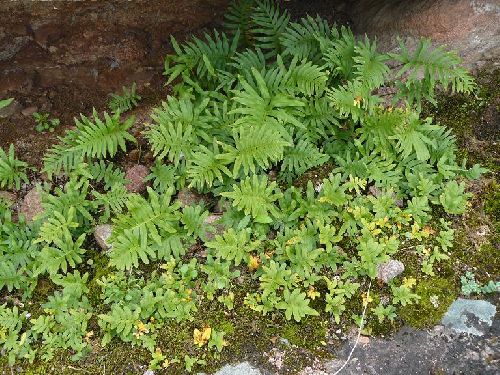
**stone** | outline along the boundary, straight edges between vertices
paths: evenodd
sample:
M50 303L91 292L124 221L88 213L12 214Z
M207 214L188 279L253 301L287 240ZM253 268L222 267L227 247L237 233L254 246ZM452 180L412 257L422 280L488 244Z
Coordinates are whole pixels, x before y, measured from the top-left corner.
M403 272L405 268L403 263L397 260L392 260L392 259L388 261L377 266L377 278L385 283L387 283L391 280L399 275Z
M489 329L493 323L493 319L496 313L496 306L487 301L481 300L471 300L459 298L453 302L444 316L441 323L446 327L460 333L467 333L473 335L480 336L484 335L485 331Z
M149 369L147 370L142 374L145 375L155 375L155 372L153 370Z
M48 43L52 43L57 40L62 36L62 29L60 25L56 24L49 24L38 27L34 31L34 39L41 47L46 47Z
M183 207L198 204L204 200L204 199L203 195L199 194L195 191L191 189L185 188L183 188L178 192L177 199L181 204Z
M43 212L42 202L41 199L41 195L36 187L28 192L24 198L20 208L19 213L23 215L28 223L29 222L33 221L35 217Z
M262 375L263 373L259 370L251 366L247 361L234 365L227 365L222 368L213 375Z
M94 231L94 237L101 248L102 250L106 251L110 249L111 245L108 241L112 233L112 225L108 224L97 225Z
M0 191L0 200L6 203L11 207L14 206L14 205L16 201L16 196L14 193L6 191Z
M31 107L24 108L21 112L22 115L26 117L32 116L34 113L38 111L38 108L35 106L29 106Z
M8 106L1 108L0 109L0 118L8 118L21 111L21 105L15 100L13 100Z
M126 172L126 177L130 182L126 185L126 189L130 192L135 193L140 193L146 190L146 186L145 179L149 174L149 168L141 164L137 164L130 168Z

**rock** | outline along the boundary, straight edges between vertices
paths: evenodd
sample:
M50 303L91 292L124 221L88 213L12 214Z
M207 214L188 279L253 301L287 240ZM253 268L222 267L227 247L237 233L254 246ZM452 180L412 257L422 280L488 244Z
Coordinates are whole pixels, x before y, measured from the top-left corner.
M8 118L15 114L20 112L21 110L21 105L15 100L13 100L8 106L1 108L0 109L0 118Z
M219 235L223 233L225 231L225 227L221 224L217 223L221 216L220 214L212 214L207 217L204 222L205 231L204 234L204 241L212 241L215 237L215 235Z
M126 172L126 177L130 182L126 185L126 189L130 192L134 193L138 193L142 192L146 190L146 184L144 180L148 176L149 172L149 168L141 164L137 164L130 168Z
M6 202L10 207L14 206L14 205L16 201L16 196L14 193L6 191L0 191L0 201Z
M227 365L222 368L213 375L262 375L261 371L253 367L247 362L246 361L235 365Z
M112 247L111 246L108 242L109 239L112 233L112 225L108 224L97 225L94 231L94 236L101 249L106 251L110 249Z
M397 260L392 260L392 259L388 261L377 266L377 278L385 283L387 283L394 278L403 272L405 268L403 263Z
M58 24L48 24L38 27L34 32L34 39L41 47L46 47L48 43L53 43L61 37L63 28Z
M155 372L153 370L149 369L147 370L142 374L145 375L155 375Z
M177 198L183 207L193 205L199 204L200 202L204 201L204 199L203 195L199 194L193 190L186 188L182 188L178 193Z
M488 301L480 300L470 300L459 298L453 302L444 316L441 323L446 327L460 333L466 333L478 336L482 336L491 326L496 312L496 307Z
M21 205L19 213L23 215L27 222L31 222L35 217L43 212L43 209L41 199L41 195L36 187L28 192L25 197Z
M36 106L29 106L31 107L24 108L21 112L23 116L27 117L32 116L36 111L37 113L38 109Z

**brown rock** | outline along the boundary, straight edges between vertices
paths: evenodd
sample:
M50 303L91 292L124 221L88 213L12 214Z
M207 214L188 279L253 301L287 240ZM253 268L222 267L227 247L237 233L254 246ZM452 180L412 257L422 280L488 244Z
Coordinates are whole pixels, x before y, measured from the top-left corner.
M27 222L33 221L35 217L43 212L43 209L41 199L41 195L36 187L28 192L25 197L21 205L19 213L24 216Z
M112 233L112 225L108 224L97 225L94 231L94 236L101 249L105 251L110 249L111 245L108 241Z
M126 172L126 178L131 182L126 185L126 189L130 192L134 193L138 193L142 192L146 190L146 186L145 179L149 173L149 169L143 165L137 164L130 168Z
M37 43L43 47L46 47L48 43L52 43L57 40L62 36L62 26L55 24L49 24L38 27L34 32L34 39Z

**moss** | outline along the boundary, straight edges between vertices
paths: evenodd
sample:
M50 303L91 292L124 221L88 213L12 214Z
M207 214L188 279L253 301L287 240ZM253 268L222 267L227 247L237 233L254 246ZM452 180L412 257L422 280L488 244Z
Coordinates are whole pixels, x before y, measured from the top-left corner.
M421 298L417 304L409 305L401 307L399 311L400 317L408 324L416 328L421 328L430 327L438 323L448 308L455 299L457 295L457 287L449 280L437 277L433 277L419 282L414 290Z

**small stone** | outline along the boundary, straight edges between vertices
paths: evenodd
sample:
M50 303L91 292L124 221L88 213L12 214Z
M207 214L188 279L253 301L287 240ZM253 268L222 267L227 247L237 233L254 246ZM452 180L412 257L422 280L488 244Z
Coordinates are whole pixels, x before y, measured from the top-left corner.
M21 111L22 115L26 117L32 116L34 113L38 111L38 108L35 106L31 106L26 108Z
M183 207L198 204L204 200L204 197L200 194L191 189L186 188L182 188L178 193L177 198Z
M359 344L364 345L368 345L370 341L370 338L367 336L360 336L358 342Z
M16 201L16 196L14 193L6 191L0 191L0 201L2 201L6 203L11 207L14 206L14 205Z
M403 272L405 268L403 263L397 260L392 260L392 259L387 262L377 265L377 278L385 283L387 283L394 278L399 275Z
M41 200L41 196L37 188L35 187L28 192L25 197L21 205L19 213L23 215L27 222L31 222L35 217L43 212L43 209Z
M143 165L137 164L130 168L126 172L126 177L130 182L126 185L126 189L130 192L134 193L138 193L142 192L146 190L145 178L149 175L149 169Z
M94 236L101 249L106 251L110 249L111 245L108 241L112 233L112 225L108 224L97 225L94 231Z
M262 373L261 371L251 366L249 362L244 362L234 365L227 365L222 368L213 375L261 375Z
M459 298L453 302L444 316L441 323L446 327L460 333L466 333L478 336L482 336L491 326L493 323L493 319L496 313L496 306L487 301L481 300L470 300Z
M50 53L56 53L58 50L59 49L55 46L50 46L48 49Z
M149 369L147 370L142 374L145 375L155 375L155 372L153 370Z

